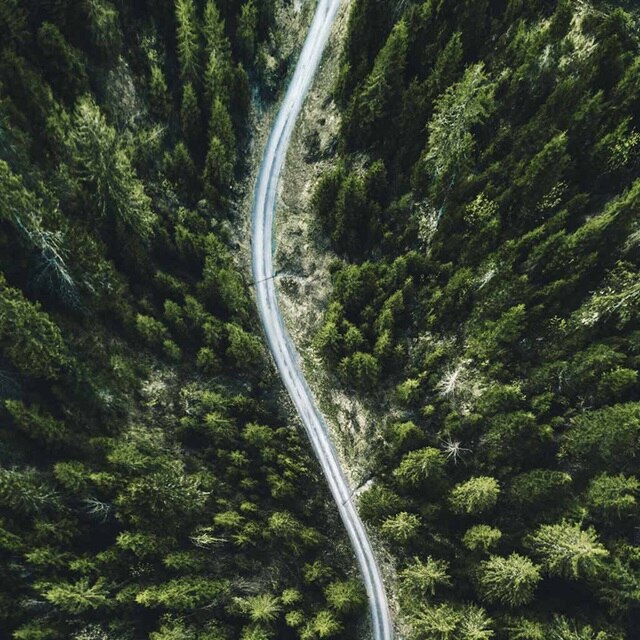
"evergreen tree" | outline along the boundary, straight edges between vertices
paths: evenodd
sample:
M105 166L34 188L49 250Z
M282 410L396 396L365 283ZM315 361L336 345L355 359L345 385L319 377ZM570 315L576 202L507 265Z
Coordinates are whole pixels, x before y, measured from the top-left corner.
M481 564L478 585L481 596L489 602L498 602L510 607L515 607L527 604L533 599L535 590L541 578L539 567L526 557L514 553L507 557L492 556Z
M601 570L604 559L608 557L609 553L599 541L597 534L593 528L581 529L580 525L564 521L558 524L548 525L543 525L530 537L529 544L532 550L541 558L545 570L550 574L576 579L595 575Z
M151 208L151 202L133 168L127 151L118 140L115 129L109 126L104 116L97 105L89 99L83 98L77 103L69 136L69 151L74 173L84 186L87 193L100 215L111 218L125 229L132 231L143 240L148 240L152 234L156 217Z
M180 71L182 79L186 82L197 82L200 69L200 39L195 6L193 0L175 0L175 11L177 27L176 37L178 58L180 63Z

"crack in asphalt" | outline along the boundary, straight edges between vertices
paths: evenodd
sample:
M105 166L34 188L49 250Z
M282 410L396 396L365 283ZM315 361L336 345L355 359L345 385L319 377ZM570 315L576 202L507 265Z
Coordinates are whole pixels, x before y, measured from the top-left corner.
M252 268L259 314L268 344L280 375L302 421L307 435L327 481L353 548L368 596L374 640L391 640L393 636L392 626L386 594L379 567L369 539L352 500L352 491L341 467L326 424L302 372L299 356L284 325L276 295L273 264L273 228L278 185L292 131L318 67L342 0L319 0L314 17L293 75L269 136L256 181L252 217Z

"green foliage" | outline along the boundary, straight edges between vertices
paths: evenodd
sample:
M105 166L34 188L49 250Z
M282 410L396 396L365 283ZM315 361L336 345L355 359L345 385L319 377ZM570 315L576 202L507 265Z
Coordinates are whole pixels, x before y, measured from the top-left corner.
M301 640L313 640L317 639L321 640L328 638L335 637L341 630L341 625L332 612L325 610L318 613L303 629L301 635Z
M192 148L197 148L198 140L201 135L202 122L201 113L196 92L192 83L188 81L183 87L182 98L180 110L180 120L184 137Z
M437 100L434 107L434 116L428 126L429 136L427 150L422 157L415 180L420 189L423 175L430 175L433 182L432 191L437 197L441 197L448 188L451 182L455 182L471 162L476 145L472 131L473 127L490 116L495 107L494 98L495 85L488 78L483 64L479 63L468 68L460 82L447 89Z
M51 379L59 378L64 368L71 362L69 354L59 327L41 307L38 303L33 303L26 299L19 290L8 286L0 273L0 347L4 356L8 358L16 367L28 375Z
M341 614L352 613L359 610L365 602L362 586L359 581L353 580L347 581L334 581L327 586L325 590L326 599L330 606L336 611Z
M417 640L425 640L428 638L434 638L438 640L450 640L453 636L460 622L462 617L459 611L447 604L439 604L441 605L423 606L413 621L413 632L411 637Z
M405 512L401 512L396 515L388 518L383 521L381 525L381 533L392 542L403 545L408 543L417 536L420 525L420 518L416 515Z
M88 89L88 79L86 71L86 64L80 52L68 42L56 25L45 21L38 30L37 35L38 46L42 53L44 66L48 77L52 85L68 103L72 104L74 100Z
M215 200L219 193L227 193L232 180L235 161L235 138L229 112L220 99L215 99L212 106L209 127L210 140L205 162L204 175L205 193Z
M63 611L70 614L80 614L87 611L109 606L110 600L109 590L103 577L91 584L88 579L84 578L74 583L65 582L44 584L39 586L40 591L46 600Z
M163 584L147 588L139 592L135 598L136 602L147 607L153 607L162 606L169 610L186 612L198 607L209 606L216 602L228 590L228 582L212 580L202 577L184 577L171 580Z
M6 400L4 404L6 409L13 419L15 426L37 442L48 444L52 444L58 442L62 442L66 439L67 435L64 423L41 411L39 407L35 406L27 407L23 402L16 400Z
M538 508L557 503L571 485L572 479L568 473L549 469L535 469L519 475L514 478L509 491L510 497L515 503L529 508L533 507Z
M168 117L171 107L168 87L166 79L162 69L158 64L153 64L150 71L149 88L149 96L150 106L155 116L160 119Z
M616 520L635 514L637 510L637 502L636 497L640 488L640 483L636 477L629 477L619 474L614 476L603 474L598 476L591 481L586 494L587 504L594 514L606 521Z
M276 377L268 375L245 276L237 265L230 240L240 219L229 203L237 185L236 156L248 143L247 121L250 91L260 91L258 74L243 70L239 58L261 51L285 67L273 19L274 3L158 2L131 4L99 0L22 2L0 2L0 422L0 626L3 637L40 640L150 637L154 640L274 638L305 632L311 637L353 636L363 596L349 580L353 566L319 477L309 473L310 457L301 432L284 426Z
M409 37L407 25L401 20L395 24L386 42L376 57L373 68L355 97L346 121L355 130L345 132L346 136L356 139L365 144L370 142L376 129L382 126L385 118L389 118L393 114L394 104L401 93L402 80L407 62L407 54Z
M640 433L640 403L627 403L585 412L574 419L570 428L564 437L560 451L560 456L580 463L598 464L605 468L614 470L623 465L636 450Z
M564 521L558 524L548 525L543 525L529 538L529 544L534 553L542 559L544 569L550 574L575 579L596 575L600 572L603 566L603 560L609 556L609 552L599 541L596 531L592 528L584 530L578 524Z
M89 29L93 42L98 48L104 56L109 57L113 56L119 48L121 43L121 33L119 23L119 15L117 9L110 2L103 0L87 0L85 7L89 20Z
M78 295L77 285L68 264L68 250L66 246L68 239L65 227L54 231L47 228L47 224L57 217L58 212L55 204L46 203L34 193L26 188L22 177L14 173L6 161L0 160L0 205L2 209L2 217L13 226L29 252L36 252L40 266L37 276L39 282L66 303L76 304Z
M246 598L242 604L253 623L264 623L266 624L275 622L280 613L281 608L279 599L272 594L265 593Z
M502 537L502 533L499 529L486 525L476 525L468 529L465 533L462 541L465 547L472 551L478 551L487 552L493 549L499 542Z
M382 534L400 572L399 618L409 638L528 638L620 636L635 624L638 560L631 547L638 510L638 334L640 302L637 210L639 203L638 13L627 3L480 1L382 3L356 0L350 12L335 89L340 125L332 166L322 169L310 203L318 228L339 258L331 267L331 292L314 344L329 369L376 417L369 433L371 454L365 466L374 483L358 499L362 517ZM433 571L446 566L449 582L419 589L403 579L424 570L413 557ZM461 628L474 614L460 603L483 604L497 625L478 623L476 631ZM504 613L506 609L527 606L526 619Z
M258 9L254 0L248 0L242 4L238 22L237 33L237 37L241 50L243 58L246 62L251 62L255 54L255 42L258 14Z
M439 450L431 447L411 451L403 457L400 464L393 473L401 483L411 486L419 486L428 481L437 480L444 470L445 458Z
M535 590L541 579L539 567L528 558L514 553L507 557L493 556L481 563L478 584L480 594L488 602L498 602L510 607L515 607L527 604L533 599Z
M488 617L485 610L473 605L456 608L447 604L440 604L436 605L423 605L415 613L411 621L411 632L409 637L416 640L450 640L457 638L464 640L489 640L494 637L491 618Z
M176 37L178 58L180 63L180 71L182 78L186 81L196 81L199 71L200 41L198 29L195 6L193 0L175 0L175 11L177 27Z
M351 356L346 357L341 361L339 371L341 375L345 380L349 380L356 388L365 389L372 389L376 384L380 375L380 367L376 358L372 354L361 352L356 352Z
M460 514L468 514L475 515L491 509L495 506L500 492L500 487L497 479L490 477L482 476L473 478L463 483L457 485L452 489L449 500L453 511Z
M8 469L0 466L0 504L6 509L11 509L23 514L35 514L58 506L58 496L46 483L42 475L32 468L21 470L14 468Z
M226 325L228 340L229 345L226 352L227 356L242 369L258 373L262 364L262 347L257 337L246 332L238 325L232 323Z
M436 594L436 587L451 585L451 579L448 573L448 563L443 560L438 560L429 556L423 563L419 558L414 557L413 562L400 572L400 577L401 591L415 598L420 599L428 595L433 596Z
M148 240L153 233L156 216L152 210L150 197L145 193L144 186L137 176L132 166L130 156L118 137L114 128L109 125L99 107L90 98L82 98L76 105L68 140L74 174L84 187L87 195L101 214L112 219L126 231L131 231L143 240Z

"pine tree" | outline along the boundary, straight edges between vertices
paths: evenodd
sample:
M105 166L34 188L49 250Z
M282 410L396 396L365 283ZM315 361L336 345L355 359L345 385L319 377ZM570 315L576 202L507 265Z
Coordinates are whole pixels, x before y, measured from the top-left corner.
M201 112L198 100L197 94L191 82L186 82L183 87L180 114L180 118L183 135L190 149L196 150L200 147L202 119Z
M593 527L583 530L579 524L563 521L557 524L543 525L529 538L529 545L533 551L541 560L546 571L551 575L555 575L573 579L578 579L598 574L602 568L603 560L609 556L607 549L599 542L597 534Z
M136 175L127 151L120 142L114 128L109 126L99 107L89 98L83 98L78 102L75 110L68 144L74 173L83 184L99 215L112 218L125 229L131 230L142 240L148 240L153 232L156 217L151 208L151 200L145 193L143 184Z
M452 510L456 513L473 514L478 514L493 508L496 504L500 491L499 484L495 478L484 476L479 476L457 485L451 491L449 500L451 505Z
M256 32L258 24L258 11L254 0L246 0L242 6L238 20L237 35L237 39L244 62L250 64L253 60L255 55L256 41Z
M528 558L514 553L507 557L492 556L481 564L478 582L479 591L485 600L492 603L498 602L510 607L515 607L527 604L533 599L535 590L541 579L539 567Z
M177 31L176 35L177 43L177 52L180 65L181 78L186 82L197 82L200 68L200 36L198 30L198 26L195 7L193 0L175 0L175 7L177 26Z
M400 572L401 587L401 591L417 599L421 599L426 596L434 596L436 593L436 588L442 586L451 586L452 582L448 572L448 563L443 560L435 559L428 555L424 562L414 556L412 563Z
M445 459L440 450L430 447L425 448L413 451L405 455L394 472L394 476L403 484L409 486L418 486L422 485L427 481L437 480L441 475L444 469Z

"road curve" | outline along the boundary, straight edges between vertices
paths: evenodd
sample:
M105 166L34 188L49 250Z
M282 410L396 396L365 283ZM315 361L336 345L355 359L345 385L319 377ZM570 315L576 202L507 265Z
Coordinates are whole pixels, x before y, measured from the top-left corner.
M351 490L340 465L324 419L302 373L299 356L284 325L277 299L273 276L273 227L278 184L293 128L319 64L340 4L341 0L318 0L317 8L294 73L272 128L259 170L255 187L252 217L252 267L259 313L268 344L280 375L294 403L327 481L354 550L366 589L371 613L373 636L375 640L392 640L392 627L386 595L379 568L365 529L352 501Z

